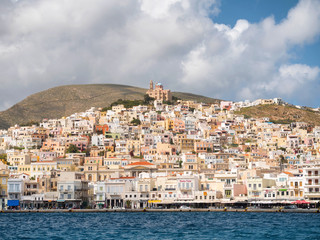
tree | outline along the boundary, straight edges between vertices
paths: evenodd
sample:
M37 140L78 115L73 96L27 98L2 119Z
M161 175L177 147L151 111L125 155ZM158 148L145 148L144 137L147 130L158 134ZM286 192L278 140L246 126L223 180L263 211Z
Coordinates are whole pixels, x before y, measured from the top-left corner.
M70 144L70 145L66 151L66 153L79 153L79 151L77 147L73 144Z
M0 154L0 162L1 160L4 164L8 164L7 161L7 154Z
M134 151L132 149L129 153L131 157L134 157Z
M147 94L145 94L144 97L144 102L145 104L149 104L150 102L155 100L155 99L151 97Z
M129 200L128 199L125 203L125 208L130 209L131 207L131 201Z
M280 171L282 172L284 168L283 164L286 163L287 163L287 161L282 154L281 156L280 154L279 159Z
M173 96L172 97L172 101L177 102L175 101L182 100L180 98Z
M165 101L162 103L169 105L173 105L173 102L169 101Z
M141 123L142 122L138 119L134 118L131 122L131 124L135 125L136 126L140 125Z

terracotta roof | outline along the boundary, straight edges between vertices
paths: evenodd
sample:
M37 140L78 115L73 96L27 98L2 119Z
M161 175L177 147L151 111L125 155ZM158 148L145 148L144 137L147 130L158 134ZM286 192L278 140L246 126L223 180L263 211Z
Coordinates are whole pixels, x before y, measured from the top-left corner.
M127 166L131 166L146 165L155 165L149 162L144 161L142 162L134 162L127 165Z

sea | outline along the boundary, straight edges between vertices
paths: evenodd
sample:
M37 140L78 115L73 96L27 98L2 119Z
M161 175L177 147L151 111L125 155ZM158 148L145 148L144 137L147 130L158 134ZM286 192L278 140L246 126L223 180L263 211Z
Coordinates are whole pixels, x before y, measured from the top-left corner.
M0 213L0 239L111 239L292 239L320 239L320 214L304 213L263 213L241 212L140 212L136 213L107 212L103 213Z

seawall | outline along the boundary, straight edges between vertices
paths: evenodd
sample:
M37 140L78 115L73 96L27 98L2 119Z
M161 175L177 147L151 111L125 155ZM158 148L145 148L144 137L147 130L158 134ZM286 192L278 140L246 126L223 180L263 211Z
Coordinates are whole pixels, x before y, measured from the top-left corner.
M102 212L100 213L107 212L129 212L127 213L134 212L259 212L264 213L262 212L270 213L274 212L283 213L320 213L320 209L278 209L280 208L274 209L261 209L257 208L241 209L213 209L195 208L190 209L48 209L44 210L40 209L36 210L2 210L0 213L83 213Z

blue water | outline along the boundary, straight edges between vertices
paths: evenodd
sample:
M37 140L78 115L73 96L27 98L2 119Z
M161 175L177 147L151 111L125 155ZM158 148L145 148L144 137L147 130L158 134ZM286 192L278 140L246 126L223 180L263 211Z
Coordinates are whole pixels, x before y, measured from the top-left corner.
M3 239L320 239L320 214L276 213L248 213L226 212L203 212L147 213L140 213L0 213L0 238Z

